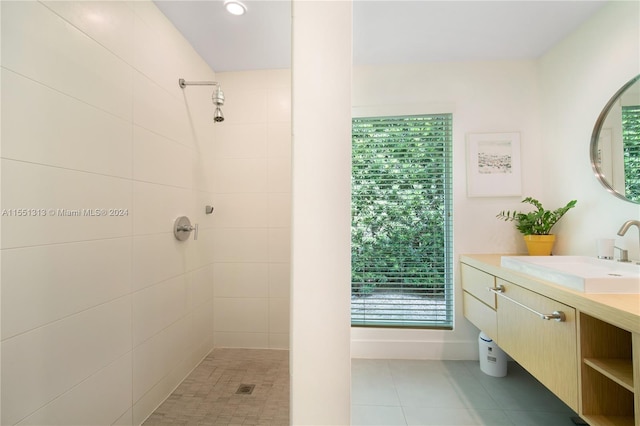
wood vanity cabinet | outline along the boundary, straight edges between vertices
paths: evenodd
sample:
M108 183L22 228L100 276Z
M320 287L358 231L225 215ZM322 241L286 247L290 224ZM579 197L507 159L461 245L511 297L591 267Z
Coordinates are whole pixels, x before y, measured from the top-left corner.
M575 411L578 412L577 327L575 309L501 279L497 279L497 283L503 289L501 294L508 297L498 297L497 304L498 334L499 346L550 390ZM530 310L545 314L562 313L564 318L561 322L554 319L546 320Z
M636 426L640 424L640 388L640 357L639 334L634 334L584 313L580 313L581 383L582 388L581 415L591 425L615 425ZM634 398L636 407L634 411Z
M464 312L465 317L494 340L500 347L575 411L591 426L640 426L640 295L585 295L501 268L498 255L471 255L462 257L461 266ZM564 321L544 320L534 312L544 314L563 313Z
M464 315L477 327L488 335L508 354L574 410L578 412L578 397L576 320L575 309L530 291L480 270L461 263L463 293ZM556 311L564 313L564 321L545 320L530 310L551 314ZM488 290L494 288L498 293Z

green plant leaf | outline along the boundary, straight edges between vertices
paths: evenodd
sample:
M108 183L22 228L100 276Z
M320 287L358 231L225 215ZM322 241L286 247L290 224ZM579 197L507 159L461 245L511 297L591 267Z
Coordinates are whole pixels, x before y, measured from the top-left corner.
M577 200L572 200L563 207L553 210L546 210L538 200L531 197L527 197L521 201L533 206L537 209L527 213L515 211L502 211L496 215L497 218L506 221L514 221L516 228L524 235L548 235L555 224L572 208L577 204Z

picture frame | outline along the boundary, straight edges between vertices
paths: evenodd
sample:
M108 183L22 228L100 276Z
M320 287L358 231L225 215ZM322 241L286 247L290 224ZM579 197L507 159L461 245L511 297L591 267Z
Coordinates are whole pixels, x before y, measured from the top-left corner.
M497 197L522 196L521 179L521 165L520 132L511 132L507 133L467 133L467 197Z

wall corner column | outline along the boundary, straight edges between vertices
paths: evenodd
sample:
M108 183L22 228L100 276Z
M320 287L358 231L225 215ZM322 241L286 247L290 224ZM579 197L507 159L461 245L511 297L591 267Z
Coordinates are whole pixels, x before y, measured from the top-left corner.
M335 1L316 1L292 0L292 183L291 336L291 425L342 425L350 423L350 251L351 117L352 6L351 0Z

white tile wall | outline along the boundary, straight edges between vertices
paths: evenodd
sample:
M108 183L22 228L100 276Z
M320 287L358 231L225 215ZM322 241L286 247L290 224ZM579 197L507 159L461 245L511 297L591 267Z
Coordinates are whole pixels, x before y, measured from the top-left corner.
M290 324L288 311L289 299L287 298L269 298L269 333L288 333Z
M134 38L133 27L134 16L129 5L125 2L98 1L92 2L79 2L43 1L44 5L76 27L127 63L133 63L134 52L132 42Z
M285 263L289 261L291 253L290 250L290 244L291 234L289 228L269 228L269 261L276 263Z
M268 189L267 181L268 173L268 167L267 163L264 159L254 158L239 159L237 158L216 158L214 165L214 193L265 193Z
M112 413L122 413L127 411L131 404L131 388L132 356L128 353L80 383L68 392L57 398L19 423L21 425L30 425L39 426L52 423L59 424L83 426L91 424L110 424L114 421ZM102 401L102 405L95 405L96 400ZM131 420L129 420L121 424L131 424Z
M182 348L185 347L188 341L188 329L189 323L186 318L172 324L141 344L136 346L133 355L133 397L136 402L145 394L164 379L167 374L182 358Z
M289 321L290 155L291 140L290 71L282 70L230 73L217 77L151 2L43 2L2 2L2 117L1 176L3 209L37 209L37 216L2 215L1 256L2 265L2 424L140 424L213 346L288 348ZM213 127L209 90L196 87L178 88L177 79L221 81L227 98L224 124ZM185 214L201 226L198 241L177 242L171 233L174 219ZM122 216L87 216L84 211L119 208L127 213ZM214 215L205 215L204 205L214 205Z
M213 272L213 265L211 263L205 267L192 271L188 275L188 284L189 288L188 295L188 309L200 308L208 304L212 304L213 301L214 289L211 283L214 277Z
M291 175L290 158L277 157L279 158L269 158L268 163L267 179L268 191L272 193L291 193Z
M53 89L3 68L2 72L3 90L3 99L12 106L4 111L3 122L3 157L13 159L126 178L132 178L131 159L131 126L129 122ZM34 119L39 124L34 126Z
M215 215L204 215L204 204L213 204L214 129L209 92L198 87L184 91L177 86L178 79L215 80L214 74L152 2L1 2L2 82L1 209L39 209L28 215L3 214L0 260L2 264L1 424L75 425L140 424L213 347L214 297ZM176 242L171 229L176 216L187 215L202 226L198 241ZM124 209L124 216L86 216L82 209ZM261 205L248 200L239 203L266 210L266 196ZM62 215L62 211L79 211L79 216ZM262 135L262 158L266 150L266 135ZM267 248L266 232L261 247Z
M269 257L268 250L269 245L268 236L269 229L265 228L227 228L215 230L214 250L216 254L215 264L229 262L238 263L268 262Z
M138 181L134 183L133 208L136 213L133 218L133 230L135 235L143 235L165 233L171 230L175 218L181 216L186 215L192 218L195 211L195 206L190 205L194 200L194 195L192 189Z
M238 86L225 84L224 76L219 75L219 79L223 85L226 97L225 102L225 123L236 124L242 123L247 124L266 123L268 114L268 94L266 88L246 88L240 85Z
M291 91L289 87L278 87L276 88L269 88L267 92L267 119L269 123L286 123L291 121Z
M273 336L265 332L229 332L215 331L214 335L215 345L217 347L240 348L265 348L269 347L271 341L270 337Z
M263 159L267 157L268 126L264 123L225 123L225 125L216 130L216 143L214 146L215 158L259 158Z
M97 42L38 2L7 2L2 4L2 66L33 80L125 119L130 119L132 110L131 95L133 82L131 68L117 56L101 46Z
M196 152L168 138L138 126L134 126L133 133L134 137L133 150L133 159L134 179L141 181L188 188L193 188L193 177L192 170Z
M220 298L239 298L249 296L263 298L269 297L269 263L230 263L216 263L214 271L214 296Z
M270 193L268 200L268 226L276 228L287 228L290 226L291 218L291 198L289 193Z
M187 312L187 296L188 291L187 276L183 274L176 277L146 288L133 294L133 345L138 345L184 317Z
M220 228L263 228L268 226L269 218L269 200L270 194L263 193L248 193L216 194L216 208L215 227Z
M270 158L290 158L291 154L291 123L270 123L267 128L267 138L268 154Z
M186 267L188 271L199 269L211 263L215 256L215 250L214 246L215 236L213 229L201 229L199 231L197 240L190 240L185 242L184 246L186 261ZM194 238L194 233L192 233L190 238Z
M12 425L70 389L131 350L131 300L129 295L111 302L106 303L20 335L3 341L1 346L2 354L2 423ZM93 401L92 405L99 406L99 401Z
M139 290L153 284L161 282L184 273L186 269L186 261L184 253L184 246L178 241L173 238L170 232L133 237L133 268L132 272L133 280L133 291ZM192 242L188 241L185 244Z
M285 333L280 333L270 332L269 335L268 345L272 348L277 349L290 350L290 337L289 330Z
M290 269L288 263L275 263L273 262L269 264L269 296L279 298L288 298L290 290Z
M291 203L291 76L289 70L269 70L221 73L217 76L223 86L228 101L225 105L225 126L217 127L214 149L215 154L214 191L216 198L214 289L214 316L215 344L222 347L289 348L289 274Z
M214 308L214 324L221 324L215 328L220 331L248 333L249 332L255 332L264 333L268 332L268 321L269 317L268 306L268 299L264 298L243 297L241 298L219 298L220 303Z
M132 251L131 238L114 238L74 243L43 245L14 249L3 250L2 255L4 262L2 270L2 338L7 339L71 315L129 294L132 286L131 277Z
M2 217L2 248L8 248L128 236L131 231L131 215L119 216L94 216L84 215L83 211L97 209L122 209L131 213L131 181L92 173L6 159L2 159L2 209L36 209L47 213L43 216L30 216L26 217L7 215Z
M182 97L175 96L169 91L139 72L134 72L133 103L133 116L135 123L149 131L187 146L191 145L189 138L191 135L189 131L187 111ZM176 78L176 88L178 86Z

